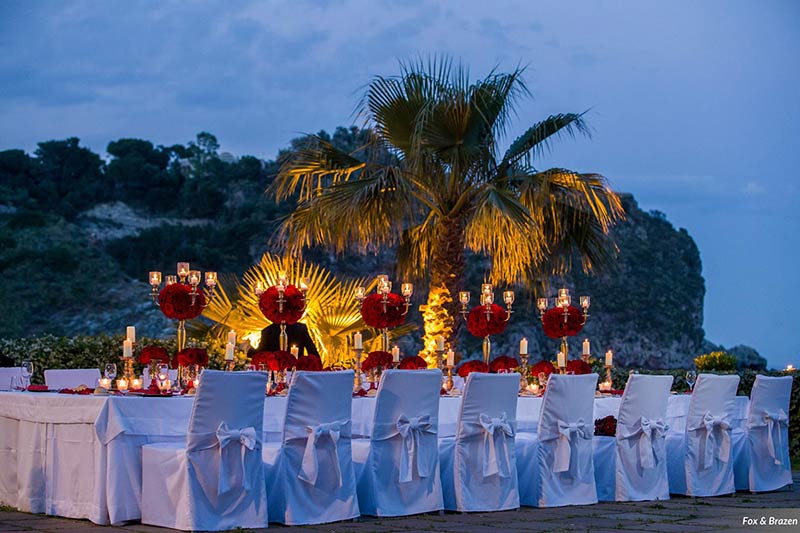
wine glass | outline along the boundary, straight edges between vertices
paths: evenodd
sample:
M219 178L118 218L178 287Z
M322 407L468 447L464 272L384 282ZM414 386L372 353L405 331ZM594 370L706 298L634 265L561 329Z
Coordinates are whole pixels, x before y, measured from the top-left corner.
M686 374L686 381L689 386L691 392L692 391L697 378L697 372L693 370L689 370Z
M166 384L169 379L169 364L158 364L156 377L158 384L159 390L164 391L166 388Z
M107 363L105 366L105 370L104 374L105 378L106 378L113 381L117 374L117 368L115 363Z
M544 372L540 372L538 375L539 383L541 388L542 388L546 387L548 378L547 374Z
M25 378L22 377L22 375L13 375L11 379L10 387L12 391L21 391L25 390Z
M34 365L32 361L28 360L24 360L22 363L21 372L23 380L24 388L26 388L30 385L30 381L34 371Z

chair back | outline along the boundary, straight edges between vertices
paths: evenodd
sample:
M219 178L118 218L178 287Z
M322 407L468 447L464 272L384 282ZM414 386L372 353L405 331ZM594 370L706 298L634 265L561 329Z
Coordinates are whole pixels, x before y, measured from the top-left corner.
M757 374L750 396L750 401L747 420L747 427L763 426L768 419L776 420L780 418L788 417L793 377L789 376L771 377Z
M668 375L658 375L632 374L628 380L621 401L618 416L618 427L638 424L643 417L652 420L661 419L663 422L666 417L667 405L670 391L674 378Z
M789 452L789 413L793 376L770 377L758 375L752 388L747 421L747 453L749 458L748 479L749 489L754 492L776 490L792 483L792 476Z
M91 388L97 388L101 375L99 369L94 368L88 369L48 369L44 371L45 382L49 389L54 389L75 388L81 385Z
M7 391L11 389L13 378L18 377L22 377L22 367L4 367L0 369L0 391Z
M708 416L723 418L730 424L736 410L735 399L738 384L740 379L738 375L718 375L702 373L698 375L697 381L693 390L687 417L687 431L691 431L691 428L697 427Z

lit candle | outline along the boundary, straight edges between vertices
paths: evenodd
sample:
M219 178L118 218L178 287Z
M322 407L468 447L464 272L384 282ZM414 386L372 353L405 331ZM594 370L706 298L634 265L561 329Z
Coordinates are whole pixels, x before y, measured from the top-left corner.
M294 357L298 357L299 355L299 349L296 345L292 345L291 349L290 347L290 352Z
M527 355L528 353L528 342L527 338L523 338L520 342L519 347L519 353L523 355Z
M254 294L255 292L256 296L260 296L265 292L264 283L259 281L260 282L256 282L254 289Z
M136 335L135 326L127 326L126 330L126 334L127 340L129 340L131 343L135 343Z
M439 351L444 351L444 337L440 335L439 335L435 337L436 345L436 350Z
M365 297L365 291L366 291L365 287L361 286L360 286L356 288L355 297L358 300L363 300Z
M177 283L177 276L173 275L167 275L166 278L166 285L172 285L176 283Z
M610 349L606 352L605 357L605 366L609 366L607 367L613 366L613 353Z
M192 270L191 272L190 270L189 280L191 285L195 286L199 284L201 279L201 272L198 270Z
M194 379L192 383L193 383L193 388L197 389L199 385L200 380L198 379L200 378L195 378L197 379Z
M404 297L408 298L412 296L413 292L413 285L410 283L402 283L401 287L401 291Z
M785 370L788 371L793 371L794 369L793 365L792 364L788 364Z
M138 390L142 389L142 379L140 378L133 378L131 381L130 385L131 389Z
M149 274L149 278L151 286L156 287L160 285L162 278L162 273L158 271L151 271Z
M454 352L452 349L447 351L447 366L452 367L454 366Z
M228 334L228 343L236 345L237 335L235 330L230 330Z
M217 273L212 271L210 271L205 273L205 282L207 287L211 288L215 287L217 282Z
M163 381L163 385L160 386L160 389L163 391L169 390L171 388L172 384L171 380L167 379Z
M99 386L105 389L109 389L111 386L111 380L108 378L101 378L99 381Z
M557 357L557 364L559 368L565 368L566 366L566 357L564 353L562 352L558 352Z
M532 384L530 389L533 394L538 395L540 391L540 388L538 384L534 383L535 384Z
M400 359L400 352L399 348L396 344L392 349L391 351L393 363L399 363Z
M123 357L126 358L131 358L132 356L132 341L128 339L127 339L123 341Z
M583 341L582 348L582 354L587 356L590 355L590 342L588 338Z
M466 291L460 291L459 294L459 299L461 303L465 305L469 303L470 299L470 293Z
M547 298L538 298L537 301L537 306L539 310L543 312L547 309Z
M230 342L226 344L225 361L233 361L234 359L234 344Z
M128 388L128 382L125 378L121 378L116 381L118 391L126 391Z
M362 349L363 348L362 341L362 335L360 332L356 332L353 337L354 341L354 348L358 350Z
M508 290L503 292L504 301L507 305L511 305L514 303L515 297L514 292L510 290Z
M179 277L184 278L189 274L189 270L190 264L187 262L178 262L177 265L177 273Z

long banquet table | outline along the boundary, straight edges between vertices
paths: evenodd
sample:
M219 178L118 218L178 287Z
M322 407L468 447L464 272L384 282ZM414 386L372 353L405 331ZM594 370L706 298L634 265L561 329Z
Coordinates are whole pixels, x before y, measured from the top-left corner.
M184 441L193 404L193 397L153 398L126 396L77 396L52 393L0 392L0 503L16 507L23 511L75 518L86 518L97 524L116 524L140 519L141 484L142 480L141 447L148 443ZM269 397L264 404L264 440L280 440L287 403L287 397ZM352 403L353 436L370 436L375 399L356 397ZM518 401L517 424L519 432L535 432L542 401L542 397L520 397ZM442 397L439 410L439 434L446 437L455 433L461 399L457 397ZM683 431L691 395L670 395L667 422L673 431ZM597 397L593 414L595 419L619 412L620 397ZM733 428L743 427L748 404L748 397L737 397Z

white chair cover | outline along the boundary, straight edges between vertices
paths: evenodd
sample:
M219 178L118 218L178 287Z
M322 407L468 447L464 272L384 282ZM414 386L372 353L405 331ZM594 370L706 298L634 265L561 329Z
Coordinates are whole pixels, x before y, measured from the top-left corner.
M724 375L700 374L695 385L690 404L684 433L670 432L667 437L667 463L670 493L702 497L733 493L734 489L731 424L735 413L735 398L739 380L738 375Z
M518 373L498 374L471 373L467 379L455 438L440 438L440 463L444 504L446 509L464 512L506 510L520 507L514 441L516 430L516 411L520 377Z
M669 393L673 380L672 376L633 374L628 380L621 401L617 419L616 437L594 437L594 464L598 498L602 501L641 501L669 499L669 487L667 473L665 440L668 428L665 422Z
M0 369L0 391L6 391L11 390L11 383L14 377L22 377L22 367L4 367Z
M792 376L772 377L758 375L753 386L747 420L747 435L742 446L737 447L737 455L734 460L734 468L735 484L737 489L748 489L752 492L759 492L776 490L792 484L791 462L789 457L788 434L789 414L792 380Z
M288 396L282 443L269 443L263 448L270 505L270 520L291 525L316 524L349 519L359 516L359 510L351 451L351 415L353 370L337 372L315 372L297 371L293 377Z
M142 378L142 384L143 388L148 388L151 383L151 378L149 374L149 366L145 366L143 369ZM171 369L168 371L169 379L174 383L177 379L178 373L178 369Z
M81 385L92 388L96 388L101 377L100 370L94 367L89 369L48 369L44 371L45 382L49 389L75 388Z
M403 516L441 510L443 505L438 456L438 416L442 375L439 370L387 370L382 375L377 394L372 435L370 439L356 439L352 440L354 465L357 479L359 508L362 514L377 516Z
M261 439L263 424L263 409L267 376L260 372L227 372L206 370L198 390L189 422L186 446L171 444L155 444L142 446L142 523L175 529L215 531L239 528L265 528L268 524L267 496L261 457Z
M594 394L598 378L597 374L575 375L562 375L552 374L549 379L543 400L537 435L521 434L517 441L517 452L520 458L520 500L523 505L545 507L588 504L597 502L592 453Z

